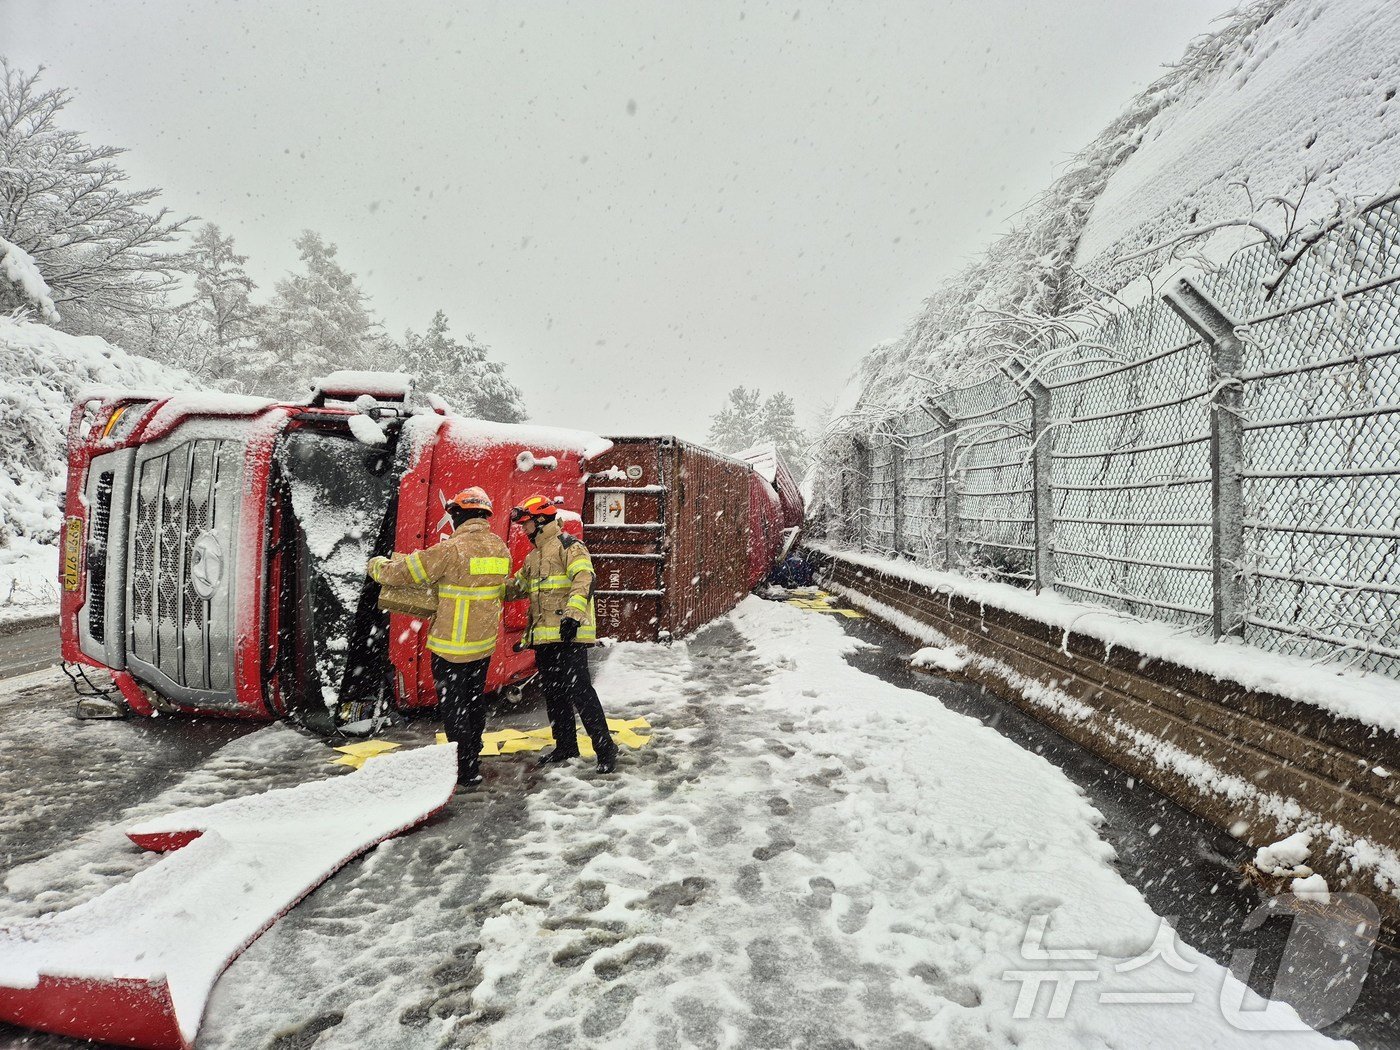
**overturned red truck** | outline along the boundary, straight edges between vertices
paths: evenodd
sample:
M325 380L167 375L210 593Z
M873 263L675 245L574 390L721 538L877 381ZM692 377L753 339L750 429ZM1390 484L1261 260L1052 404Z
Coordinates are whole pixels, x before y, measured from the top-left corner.
M436 703L420 620L380 611L363 567L372 554L421 549L449 530L445 500L471 483L484 486L501 507L538 492L558 499L567 530L584 536L598 571L595 594L600 636L624 640L664 640L682 636L730 608L784 557L801 525L802 501L784 463L769 452L735 460L671 438L601 438L590 433L538 426L489 423L454 415L439 403L417 404L407 377L380 373L336 373L319 382L306 403L282 403L238 396L96 391L75 403L68 436L69 469L60 571L62 656L66 664L108 672L129 709L145 716L161 710L261 719L285 717L325 732L384 712L429 707ZM487 682L495 691L532 675L533 653L515 649L526 623L523 602L507 605ZM507 541L518 568L529 541L499 513L492 525Z

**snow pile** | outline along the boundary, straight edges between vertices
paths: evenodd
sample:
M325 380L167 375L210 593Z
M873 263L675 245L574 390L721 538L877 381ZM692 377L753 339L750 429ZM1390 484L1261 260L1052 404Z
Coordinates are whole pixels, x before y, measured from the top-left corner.
M196 415L219 417L239 417L255 415L275 403L267 399L255 396L212 391L183 392L180 386L164 382L159 390L153 396L165 399L147 424L147 432L153 435L158 434L189 416Z
M522 473L529 472L537 467L543 470L550 471L557 469L558 465L557 457L550 455L540 456L527 449L520 452L516 459L516 468Z
M1254 859L1255 866L1264 873L1280 876L1296 874L1304 874L1297 871L1305 862L1311 854L1312 834L1307 831L1299 831L1282 840L1259 848Z
M20 297L35 309L43 320L54 322L59 321L59 315L52 299L50 290L32 257L20 247L0 236L0 278L12 285L19 293Z
M1320 874L1315 873L1305 877L1295 878L1290 885L1291 890L1295 895L1309 899L1323 905L1330 903L1330 890L1326 879Z
M6 436L0 444L0 582L0 611L38 611L57 603L57 556L55 546L61 523L66 464L66 430L74 400L82 389L93 386L193 389L195 380L178 369L132 355L95 337L75 337L42 325L0 317L0 432Z
M1264 656L1259 650L1234 641L1214 642L1184 627L1163 622L1141 621L1102 606L1076 602L1047 590L1039 594L1006 584L917 566L912 563L810 543L811 548L861 566L921 585L936 593L953 594L979 604L1002 609L1057 628L1095 638L1111 648L1122 647L1258 691L1278 695L1400 734L1400 681L1332 665L1320 665L1300 657L1275 653ZM929 627L897 612L892 617L879 614L905 633L924 641ZM847 588L832 589L868 608L871 600Z
M479 449L503 445L518 445L527 448L546 448L574 452L583 460L591 459L608 451L612 446L612 442L591 432L534 424L518 424L500 423L461 416L451 416L451 428L444 435L446 439L469 449Z
M348 423L351 433L359 442L368 446L379 446L386 445L388 439L381 426L372 418L367 415L358 413L349 417Z
M405 373L364 370L336 370L318 379L313 388L312 399L320 397L336 400L354 402L364 397L405 401L413 394L416 378Z
M1301 830L1277 842L1258 848L1254 860L1254 865L1259 871L1269 875L1290 878L1290 889L1292 893L1324 905L1330 903L1330 889L1326 879L1321 873L1316 873L1305 863L1311 854L1313 833L1309 830Z
M911 663L915 668L929 670L938 670L950 673L960 673L969 663L969 655L959 647L954 646L944 647L927 646L916 651L911 658Z

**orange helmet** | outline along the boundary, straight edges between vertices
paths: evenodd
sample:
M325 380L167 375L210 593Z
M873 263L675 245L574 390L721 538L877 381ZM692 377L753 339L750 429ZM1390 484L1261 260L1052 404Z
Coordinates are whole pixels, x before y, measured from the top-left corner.
M459 493L448 502L448 507L457 507L464 510L479 510L490 514L494 511L491 499L482 487L472 486Z
M554 519L557 514L557 508L553 500L548 497L536 494L527 498L511 509L511 520L518 522L527 517Z

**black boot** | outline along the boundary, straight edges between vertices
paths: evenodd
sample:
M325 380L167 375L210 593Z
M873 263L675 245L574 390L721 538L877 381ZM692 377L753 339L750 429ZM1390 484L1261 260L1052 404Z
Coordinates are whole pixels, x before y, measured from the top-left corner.
M617 760L617 751L616 748L608 752L599 754L597 762L597 772L600 774L610 774L614 772Z
M481 783L483 779L477 762L459 762L457 782L461 786L469 786Z
M560 764L579 757L577 752L566 752L556 747L549 753L543 756L537 761L537 765L543 767Z

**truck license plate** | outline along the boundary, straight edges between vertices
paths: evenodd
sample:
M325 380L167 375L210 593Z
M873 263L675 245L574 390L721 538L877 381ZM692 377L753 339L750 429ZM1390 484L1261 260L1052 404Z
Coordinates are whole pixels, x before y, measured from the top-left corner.
M79 584L79 572L83 531L83 522L80 517L72 516L67 519L64 534L64 552L62 578L63 587L67 591L77 591Z

